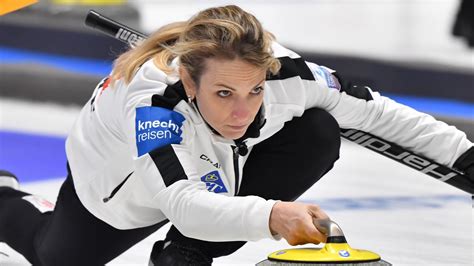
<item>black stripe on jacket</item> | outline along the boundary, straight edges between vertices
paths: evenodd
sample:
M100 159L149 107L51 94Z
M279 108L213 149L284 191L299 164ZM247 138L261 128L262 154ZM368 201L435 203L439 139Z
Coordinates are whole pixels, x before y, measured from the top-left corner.
M267 77L267 80L280 80L294 77L298 76L304 80L315 80L312 72L308 66L303 58L298 58L282 57L278 58L281 64L281 68L278 74ZM354 85L350 82L345 81L338 73L332 73L339 81L342 86L341 92L343 91L347 93L347 94L356 98L363 99L367 101L374 100L368 88L365 86Z
M359 99L363 99L367 101L369 101L373 100L372 94L370 92L367 86L353 85L351 81L345 80L340 74L335 72L336 73L331 73L340 81L338 82L342 85L341 92L343 91L347 93L349 95Z
M188 178L174 150L171 145L165 145L165 146L157 148L149 152L149 153L160 173L166 186L169 186L178 181ZM165 108L171 110L173 110L180 101L187 99L186 93L183 86L182 82L178 80L175 84L167 86L163 95L156 94L152 96L152 106Z
M294 77L298 76L304 80L315 80L314 76L303 58L298 58L282 57L278 58L281 64L281 68L278 74L275 75L271 74L266 80L280 80Z
M188 179L188 178L174 150L171 145L168 145L152 150L149 154L153 160L161 175L165 184L167 187L180 180Z
M181 80L172 85L168 85L166 89L165 90L163 95L156 94L152 96L152 106L165 108L171 110L173 110L176 105L181 101L183 100L187 101L187 96L182 83Z

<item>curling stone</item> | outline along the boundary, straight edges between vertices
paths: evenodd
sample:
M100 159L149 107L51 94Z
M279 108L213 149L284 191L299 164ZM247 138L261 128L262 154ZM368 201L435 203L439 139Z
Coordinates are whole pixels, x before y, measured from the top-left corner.
M379 255L373 252L365 250L351 248L347 242L345 237L340 227L334 222L328 219L314 219L313 222L317 229L328 237L324 247L320 248L300 248L280 250L270 254L267 259L256 264L256 266L283 266L281 265L294 266L298 265L305 266L311 265L326 266L345 266L349 265L364 266L388 266L392 264L381 259Z

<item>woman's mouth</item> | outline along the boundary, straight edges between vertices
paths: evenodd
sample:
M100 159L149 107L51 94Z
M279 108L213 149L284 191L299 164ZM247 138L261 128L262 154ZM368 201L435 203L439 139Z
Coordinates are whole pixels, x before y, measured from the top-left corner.
M241 125L237 126L229 125L230 128L236 131L240 131L244 130L247 126L248 125Z

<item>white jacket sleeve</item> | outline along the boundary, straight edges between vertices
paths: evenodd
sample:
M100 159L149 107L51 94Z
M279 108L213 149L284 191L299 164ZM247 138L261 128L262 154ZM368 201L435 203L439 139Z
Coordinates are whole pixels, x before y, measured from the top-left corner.
M326 110L335 117L341 128L351 128L361 130L395 143L416 153L424 155L443 165L452 166L458 157L474 145L467 139L466 134L443 122L435 120L432 116L417 111L409 107L398 103L373 91L367 87L353 88L360 91L356 92L338 86L337 78L331 74L330 69L306 62L317 82L307 83L306 94L306 104L305 108L318 107Z
M238 240L251 241L272 237L269 227L269 217L275 201L267 200L255 196L237 197L231 197L210 192L206 189L206 185L201 181L192 161L188 145L193 137L193 128L189 121L180 113L174 110L153 106L149 94L142 97L138 95L134 96L132 91L130 99L125 108L123 126L134 162L134 175L140 178L153 198L152 202L185 236L210 241L234 241Z

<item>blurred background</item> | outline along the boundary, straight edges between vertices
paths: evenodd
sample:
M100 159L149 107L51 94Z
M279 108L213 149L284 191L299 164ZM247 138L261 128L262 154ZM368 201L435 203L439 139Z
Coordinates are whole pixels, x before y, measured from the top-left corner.
M0 168L12 171L34 190L44 192L45 188L35 182L46 182L49 187L48 193L53 201L60 181L66 175L64 145L65 137L82 105L88 100L95 86L111 69L112 61L127 48L124 44L83 25L88 10L93 9L117 21L147 34L168 23L187 19L198 11L209 7L228 4L237 4L259 18L265 28L275 34L278 41L302 55L309 61L334 69L348 80L360 85L367 85L387 96L457 127L465 132L474 141L474 17L473 0L242 0L238 1L144 0L43 0L29 7L0 16ZM411 217L424 210L429 210L435 225L438 217L448 212L458 213L458 226L465 232L473 230L472 221L466 221L471 211L469 197L464 198L445 184L425 184L432 179L424 176L419 180L426 180L413 187L391 192L389 187L377 194L369 189L353 194L346 190L346 204L335 206L333 199L324 198L334 193L324 193L324 181L318 191L324 197L318 201L330 210L343 210L346 216L340 215L342 222L355 219L346 213L356 210L390 210L393 214ZM365 187L367 183L360 184L364 176L375 175L366 163L350 161L360 159L358 148L343 148L347 151L332 176L360 175L359 184L351 185ZM452 251L455 255L441 264L472 265L472 236L468 251L459 247ZM447 256L430 261L436 250L438 241L446 241L446 235L439 238L429 238L433 245L418 265L441 261ZM380 163L380 168L408 177L419 175L414 171L404 172L392 164L375 158L372 162ZM405 198L401 201L397 198L400 194L423 195L428 193L428 198ZM366 193L379 197L373 200L356 201ZM468 233L467 238L449 240L454 243L468 243ZM393 250L384 250L389 254L401 254L394 244ZM393 255L398 265L410 263ZM404 255L411 256L422 249L415 245L412 252ZM243 253L239 255L255 262L255 257ZM395 235L392 230L391 238L404 237L402 233ZM381 236L382 232L373 230L373 237ZM366 218L380 213L363 213ZM463 212L456 212L454 208L463 208ZM328 185L328 189L334 189L334 184ZM365 225L357 223L359 229ZM430 212L439 207L438 212Z
M1 82L0 97L17 98L81 105L86 101L98 80L110 71L112 60L126 49L126 45L84 26L84 19L88 10L93 9L122 23L145 33L151 33L159 27L174 21L187 19L201 9L216 5L237 4L256 15L261 21L265 28L274 33L280 42L304 56L308 60L334 69L355 83L368 86L421 111L428 112L457 126L472 136L474 94L473 90L474 74L474 39L474 15L473 1L449 0L276 0L271 1L255 0L226 1L154 0L44 0L29 7L0 17L0 68Z

